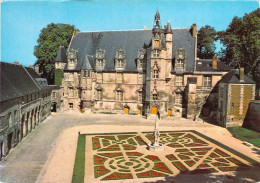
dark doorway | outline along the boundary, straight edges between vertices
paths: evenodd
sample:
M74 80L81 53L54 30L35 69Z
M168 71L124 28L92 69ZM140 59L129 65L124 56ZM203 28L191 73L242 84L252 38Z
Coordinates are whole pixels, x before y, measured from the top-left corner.
M12 144L12 139L13 133L12 132L8 134L7 142L8 152L11 150Z
M51 104L51 112L56 112L57 104L56 102L55 102Z
M1 160L3 156L4 150L3 142L0 142L0 160Z

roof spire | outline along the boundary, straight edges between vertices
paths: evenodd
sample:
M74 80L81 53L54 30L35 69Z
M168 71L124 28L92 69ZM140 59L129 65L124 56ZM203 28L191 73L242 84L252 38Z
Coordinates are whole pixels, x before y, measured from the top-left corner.
M169 22L168 20L166 33L172 33L170 21Z
M155 23L154 27L156 27L160 28L161 27L160 20L160 14L157 8L157 11L155 15Z

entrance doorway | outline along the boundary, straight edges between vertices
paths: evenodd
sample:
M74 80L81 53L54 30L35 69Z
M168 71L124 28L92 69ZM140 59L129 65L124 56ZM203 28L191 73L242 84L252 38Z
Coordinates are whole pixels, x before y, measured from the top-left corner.
M168 116L171 116L172 112L172 110L170 109L168 109Z
M153 114L157 114L157 106L152 106L151 114L152 113Z
M8 152L11 150L12 144L12 137L13 133L12 132L8 134L7 142Z
M127 107L124 108L124 113L127 114L129 114L129 108Z
M140 115L142 111L141 109L138 109L138 114Z

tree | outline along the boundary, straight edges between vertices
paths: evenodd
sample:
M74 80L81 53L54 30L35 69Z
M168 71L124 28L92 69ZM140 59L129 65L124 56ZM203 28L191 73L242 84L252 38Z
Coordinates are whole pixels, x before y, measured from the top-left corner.
M220 59L229 65L235 68L239 68L241 66L245 68L245 73L252 79L258 83L260 82L259 77L259 71L260 63L259 65L260 55L260 9L256 10L243 16L243 18L234 17L228 28L224 31L219 32L218 37L221 43L223 44L224 48L222 48L220 53L221 57Z
M39 37L37 41L38 44L36 45L34 50L34 54L37 58L37 60L35 64L39 64L40 72L42 72L42 76L47 78L49 84L53 84L54 82L54 62L58 52L60 46L62 45L66 48L68 48L71 38L75 29L74 25L64 24L56 24L52 23L48 25L47 26L47 27L42 29Z
M217 34L216 30L212 27L208 25L205 26L200 28L199 32L198 30L197 43L197 54L199 58L204 59L209 59L213 57L216 49L215 42L217 39Z

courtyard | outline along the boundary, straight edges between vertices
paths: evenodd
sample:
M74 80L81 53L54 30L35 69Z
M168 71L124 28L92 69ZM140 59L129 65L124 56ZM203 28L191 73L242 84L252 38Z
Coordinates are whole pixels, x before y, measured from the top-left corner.
M164 151L160 152L150 152L146 148L153 138L154 121L145 119L140 116L134 115L83 114L70 112L54 113L42 123L15 148L11 152L0 164L0 182L72 182L104 182L108 181L119 182L209 182L218 180L224 182L255 182L260 180L259 169L256 165L260 161L259 148L245 146L241 141L235 138L224 128L200 121L196 122L181 118L174 119L170 118L165 118L159 121L159 129L161 133L161 137L160 142L164 144Z

